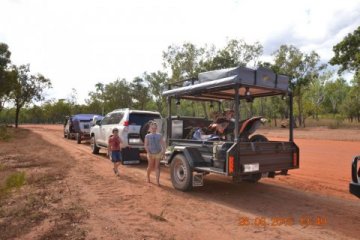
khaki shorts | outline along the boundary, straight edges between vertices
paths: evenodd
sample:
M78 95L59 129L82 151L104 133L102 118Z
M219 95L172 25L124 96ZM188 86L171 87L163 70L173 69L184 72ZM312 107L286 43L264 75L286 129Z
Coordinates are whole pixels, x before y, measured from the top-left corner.
M148 160L156 160L154 161L159 160L162 158L162 153L161 152L156 154L151 154L149 153L147 154Z

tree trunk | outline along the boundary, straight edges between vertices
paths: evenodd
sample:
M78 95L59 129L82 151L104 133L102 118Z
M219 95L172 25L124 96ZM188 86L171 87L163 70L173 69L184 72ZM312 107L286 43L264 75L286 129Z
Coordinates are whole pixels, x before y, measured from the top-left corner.
M260 116L264 116L264 98L260 98Z
M302 122L302 108L301 93L301 89L299 85L298 94L297 104L298 106L298 114L299 114L298 118L299 126L301 127L303 125Z
M22 107L16 106L16 110L15 121L15 128L18 128L19 115L20 109Z
M205 118L208 119L209 118L208 113L206 106L206 105L204 102L200 104L202 105L204 112Z
M277 126L277 116L275 115L274 118L274 122L276 128Z

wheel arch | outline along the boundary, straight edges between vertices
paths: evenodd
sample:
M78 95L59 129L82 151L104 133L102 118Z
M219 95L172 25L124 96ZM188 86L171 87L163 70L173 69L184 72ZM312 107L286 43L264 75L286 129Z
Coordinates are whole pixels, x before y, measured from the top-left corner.
M181 154L183 155L188 162L191 168L193 169L194 167L194 160L192 155L189 150L185 147L183 148L175 148L171 155L170 156L168 162L168 164L172 164L171 163L176 156L176 155Z

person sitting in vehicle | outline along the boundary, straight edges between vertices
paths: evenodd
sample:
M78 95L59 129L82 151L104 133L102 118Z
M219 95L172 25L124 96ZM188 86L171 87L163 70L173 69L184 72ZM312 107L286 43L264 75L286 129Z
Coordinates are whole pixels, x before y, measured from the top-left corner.
M225 130L229 125L230 121L227 119L223 117L219 117L221 118L216 119L215 123L210 124L209 128L210 129L208 130L213 132L212 137L213 138L217 137L216 136L220 139L225 140L225 137L224 132L225 134Z

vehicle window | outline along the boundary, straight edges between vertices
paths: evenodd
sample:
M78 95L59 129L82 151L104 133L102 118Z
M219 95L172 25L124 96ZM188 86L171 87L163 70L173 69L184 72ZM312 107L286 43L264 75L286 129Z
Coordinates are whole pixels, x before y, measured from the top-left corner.
M131 113L129 117L129 125L141 125L141 126L148 122L148 121L161 118L159 114L153 114L135 113Z
M110 114L109 114L105 116L101 122L101 125L107 125L111 123L109 123L110 119Z
M111 114L110 119L108 124L118 124L121 120L123 116L123 113L121 112L117 112L119 113L115 113Z

